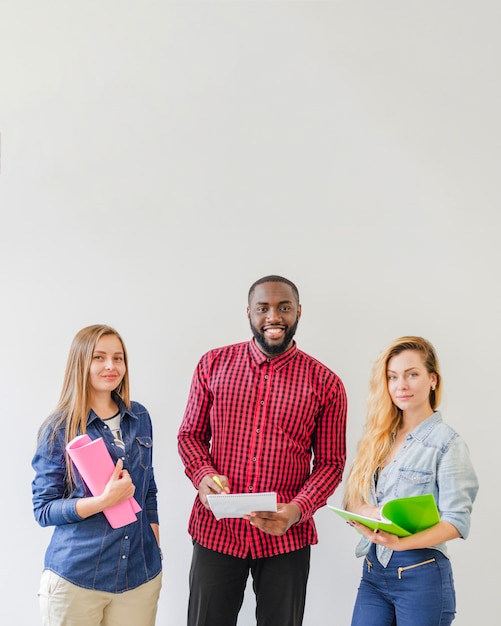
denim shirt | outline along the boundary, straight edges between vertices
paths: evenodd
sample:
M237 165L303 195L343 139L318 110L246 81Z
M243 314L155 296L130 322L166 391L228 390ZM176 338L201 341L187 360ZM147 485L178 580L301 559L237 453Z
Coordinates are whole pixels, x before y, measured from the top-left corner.
M46 552L44 566L70 582L83 588L119 593L135 588L157 576L161 570L160 550L150 524L158 523L157 492L152 463L152 428L149 414L142 405L132 401L130 411L118 400L121 419L121 427L125 451L115 445L111 431L92 410L88 416L87 433L92 440L102 437L114 462L121 458L135 486L134 497L143 510L137 514L137 521L120 528L113 529L102 512L84 519L79 516L76 510L77 499L91 495L76 471L76 488L69 494L65 485L65 453L64 426L53 441L49 441L50 432L44 433L33 458L32 464L36 474L32 484L34 517L41 526L56 526Z
M407 435L406 440L398 451L394 461L382 470L377 481L377 485L373 484L370 503L380 507L388 501L397 498L433 493L437 503L441 520L449 522L455 527L464 539L468 536L472 506L478 490L478 483L466 443L455 431L442 420L441 413L436 411L413 431ZM385 568L389 564L393 551L377 544L376 551L378 559ZM364 537L357 546L356 555L361 556L367 554L372 542ZM446 543L431 546L448 556Z

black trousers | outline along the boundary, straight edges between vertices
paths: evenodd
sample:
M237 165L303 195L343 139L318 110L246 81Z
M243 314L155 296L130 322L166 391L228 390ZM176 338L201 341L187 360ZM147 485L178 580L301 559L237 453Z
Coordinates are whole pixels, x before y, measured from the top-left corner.
M193 554L190 572L190 594L188 612L188 626L236 626L238 614L242 605L249 571L252 575L254 592L256 597L256 612L257 626L301 626L305 607L306 589L310 566L310 546L286 554L265 558L255 559L247 558L243 559L211 551L194 542Z

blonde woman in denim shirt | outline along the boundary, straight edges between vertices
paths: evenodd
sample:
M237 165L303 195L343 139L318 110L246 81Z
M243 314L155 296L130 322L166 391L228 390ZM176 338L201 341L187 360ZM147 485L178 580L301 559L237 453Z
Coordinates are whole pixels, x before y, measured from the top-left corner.
M456 432L442 420L441 414L436 410L440 402L442 382L435 350L428 341L420 337L402 337L391 344L380 356L373 367L367 410L366 426L346 482L344 505L346 509L369 517L380 518L380 507L387 501L396 498L430 493L434 495L442 520L433 527L410 536L401 538L380 530L373 531L359 523L351 523L363 536L356 550L357 556L364 556L363 572L353 613L351 626L449 626L454 619L456 610L454 583L445 542L459 537L466 538L470 528L470 516L478 485L466 444Z
M56 526L46 553L39 594L40 608L43 626L139 626L154 626L161 583L161 555L159 545L157 493L152 464L152 430L150 417L144 406L129 400L129 384L126 349L120 336L112 327L94 324L78 332L71 345L60 401L54 413L45 421L40 430L33 466L36 473L32 487L35 519L43 526ZM92 496L65 453L66 444L76 436L85 433L92 439L102 437L116 467L102 494ZM112 528L102 511L133 496L142 508L134 522L120 528Z

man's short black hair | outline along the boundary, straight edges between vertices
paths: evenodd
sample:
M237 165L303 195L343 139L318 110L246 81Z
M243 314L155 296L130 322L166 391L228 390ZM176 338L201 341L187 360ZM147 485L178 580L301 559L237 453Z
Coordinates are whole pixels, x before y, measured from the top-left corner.
M252 284L249 290L248 295L248 300L249 304L253 293L257 285L268 282L276 282L283 283L289 285L292 289L296 298L298 305L299 303L299 294L298 290L296 286L293 282L288 279L278 275L268 275L257 280Z

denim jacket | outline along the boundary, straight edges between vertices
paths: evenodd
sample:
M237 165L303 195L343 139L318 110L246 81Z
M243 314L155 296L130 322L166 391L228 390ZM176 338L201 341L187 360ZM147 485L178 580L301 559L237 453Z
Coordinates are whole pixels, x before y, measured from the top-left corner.
M449 521L459 532L461 537L465 539L469 534L471 509L478 490L478 483L466 443L455 431L442 420L441 413L436 411L413 431L407 435L406 440L397 453L395 460L381 471L377 483L373 485L370 504L381 506L388 501L398 498L431 493L434 495L442 521ZM377 544L376 549L378 559L385 568L394 551ZM366 555L371 545L371 541L364 537L357 546L356 556ZM445 542L432 547L448 556Z
M152 463L152 428L149 414L142 405L132 401L130 410L119 400L122 434L125 451L115 445L111 431L92 410L88 416L87 433L92 440L102 437L115 464L120 456L130 474L135 487L134 497L143 509L137 516L137 521L121 528L113 529L102 512L83 519L76 512L76 503L79 498L91 495L76 471L76 488L69 494L65 485L65 453L64 428L58 431L55 440L49 441L50 433L45 431L40 441L32 462L36 474L32 484L34 515L40 526L56 526L46 552L44 566L70 582L84 588L119 593L135 588L157 576L161 570L160 550L150 524L158 523L157 492Z

